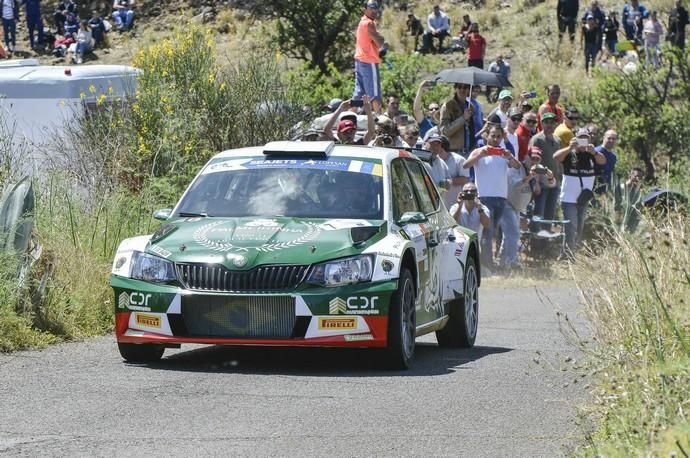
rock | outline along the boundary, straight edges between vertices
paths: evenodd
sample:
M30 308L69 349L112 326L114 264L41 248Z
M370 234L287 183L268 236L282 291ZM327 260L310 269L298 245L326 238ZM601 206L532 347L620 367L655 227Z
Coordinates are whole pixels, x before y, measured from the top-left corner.
M229 24L225 23L218 27L218 32L222 34L226 34L230 32L230 28Z

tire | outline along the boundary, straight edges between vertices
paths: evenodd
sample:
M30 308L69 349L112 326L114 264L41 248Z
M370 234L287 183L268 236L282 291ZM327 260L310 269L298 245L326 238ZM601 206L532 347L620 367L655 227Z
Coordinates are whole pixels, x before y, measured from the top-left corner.
M409 368L414 354L416 333L415 292L413 277L409 270L402 269L398 284L398 288L392 299L389 307L388 326L388 345L383 354L383 363L386 368L392 370L405 370Z
M449 305L449 319L444 328L436 332L438 344L442 347L469 348L473 346L475 342L478 326L478 310L479 306L478 291L478 280L476 267L476 263L473 256L468 256L465 268L463 283L463 298L451 301Z
M164 345L150 344L142 344L120 343L118 341L118 349L123 359L129 362L154 362L161 359L165 350Z

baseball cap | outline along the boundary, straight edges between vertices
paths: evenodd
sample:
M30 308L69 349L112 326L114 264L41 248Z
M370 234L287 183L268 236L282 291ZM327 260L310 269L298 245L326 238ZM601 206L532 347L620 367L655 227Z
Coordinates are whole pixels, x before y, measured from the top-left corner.
M337 132L342 133L354 130L356 130L356 126L354 122L352 120L348 119L344 119L338 123L337 130Z
M498 125L502 125L502 121L499 115L498 114L494 114L488 118L486 122L490 124Z
M513 98L512 92L511 91L506 89L507 90L503 90L499 93L498 100L501 100L505 98Z
M546 112L542 114L541 119L542 121L552 119L552 120L556 120L557 116L553 113L549 112Z
M539 156L541 159L543 156L543 150L537 146L533 146L529 148L529 156Z
M511 118L514 116L522 116L522 112L519 108L515 107L512 107L508 110L507 115L510 119Z
M372 9L377 9L379 8L379 4L376 2L372 2L370 1L365 4L366 9L367 8Z
M345 111L340 113L338 120L341 121L347 119L349 119L356 123L357 119L357 114L351 111L347 110Z
M579 112L576 107L568 107L566 110L565 115L570 119L579 119Z
M581 128L577 130L576 137L590 137L590 133L588 129L586 128Z
M430 135L426 141L430 143L433 142L443 142L443 137L440 135L436 134L432 134L431 137Z
M335 111L339 107L342 102L342 99L338 98L332 98L328 103L324 105L324 109L325 108L331 111Z

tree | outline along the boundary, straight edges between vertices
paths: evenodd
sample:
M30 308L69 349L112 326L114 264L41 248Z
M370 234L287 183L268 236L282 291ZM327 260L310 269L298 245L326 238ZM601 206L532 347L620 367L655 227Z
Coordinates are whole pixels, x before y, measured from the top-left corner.
M689 156L690 125L687 121L690 115L690 64L684 51L669 47L663 51L664 60L660 68L656 69L650 65L639 64L639 68L632 72L620 71L605 75L598 81L593 91L579 96L587 118L603 128L615 128L621 135L621 149L633 152L646 168L646 178L651 181L655 179L658 160L663 157L672 162Z
M262 10L269 12L278 19L277 31L272 39L282 52L288 56L309 62L311 66L327 73L328 64L332 63L341 70L352 64L355 38L354 33L357 21L363 11L361 0L266 0L259 5Z

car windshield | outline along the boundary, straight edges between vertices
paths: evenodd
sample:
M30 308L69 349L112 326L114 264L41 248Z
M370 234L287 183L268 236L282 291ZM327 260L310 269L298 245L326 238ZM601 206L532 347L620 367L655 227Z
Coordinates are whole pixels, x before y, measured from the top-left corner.
M211 165L204 170L180 202L176 211L177 216L195 214L216 217L285 216L292 217L315 218L383 219L383 189L380 164L346 159L310 160L295 160L245 159L221 162Z

